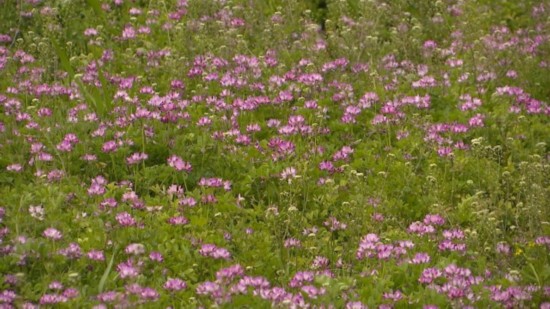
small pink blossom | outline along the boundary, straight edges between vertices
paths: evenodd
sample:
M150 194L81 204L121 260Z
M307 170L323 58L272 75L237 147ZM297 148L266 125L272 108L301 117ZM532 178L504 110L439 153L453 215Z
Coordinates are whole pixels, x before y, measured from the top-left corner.
M43 236L50 239L54 240L58 240L62 238L62 233L58 230L54 228L48 228L43 232Z

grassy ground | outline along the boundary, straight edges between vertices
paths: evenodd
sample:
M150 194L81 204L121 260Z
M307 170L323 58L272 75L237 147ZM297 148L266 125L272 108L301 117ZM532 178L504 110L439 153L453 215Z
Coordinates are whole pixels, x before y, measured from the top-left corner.
M204 0L198 1L0 0L0 273L0 305L5 307L184 308L287 308L550 308L550 151L550 18L550 2L529 0L363 1Z

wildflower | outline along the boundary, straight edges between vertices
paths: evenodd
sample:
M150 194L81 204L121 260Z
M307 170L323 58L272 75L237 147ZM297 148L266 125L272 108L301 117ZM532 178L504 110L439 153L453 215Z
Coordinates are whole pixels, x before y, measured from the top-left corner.
M117 292L111 291L106 291L108 292L104 292L97 295L97 299L102 302L108 303L112 303L120 300L124 297L123 295Z
M80 293L79 292L79 291L73 288L68 288L63 291L62 295L68 299L70 299L78 297Z
M351 147L347 146L345 146L333 155L333 159L334 161L345 160L349 158L349 155L353 153L354 151Z
M199 295L211 295L215 297L220 297L222 293L222 291L221 286L216 283L207 281L198 285L196 292Z
M17 296L17 295L14 291L8 290L2 290L4 291L0 292L0 303L13 303L15 300Z
M139 273L138 269L134 266L132 261L128 260L117 265L117 271L119 274L120 278L124 279L127 278L132 278L136 277L140 274Z
M368 234L362 238L360 242L359 247L356 253L356 258L360 260L366 257L373 257L374 255L374 251L375 251L377 247L377 243L379 242L379 237L375 234Z
M173 291L179 291L183 289L187 288L187 286L186 282L180 279L176 278L169 278L164 285L164 287L166 290Z
M450 230L444 230L442 233L443 237L450 240L453 239L464 239L465 236L463 231L459 229L454 229Z
M394 246L390 244L382 244L380 243L376 245L376 254L377 258L382 260L385 259L389 259L391 256L394 249Z
M151 301L156 301L159 297L159 293L155 290L151 288L145 287L147 288L143 288L139 294L141 299Z
M427 215L426 215L423 221L425 225L442 225L445 223L445 219L439 215L437 214L429 214Z
M193 207L197 204L196 200L192 197L186 197L179 200L178 204L181 206Z
M208 194L201 197L201 202L204 204L213 204L217 203L217 199L214 195L210 194Z
M50 239L54 240L58 240L62 238L62 233L58 230L54 228L48 228L43 232L43 236Z
M29 208L29 212L31 216L32 217L40 221L44 220L45 212L44 207L40 205L34 206L31 205Z
M102 147L102 151L106 153L110 153L116 151L116 150L118 147L117 143L116 142L111 140L104 143Z
M428 284L432 283L435 279L440 277L444 274L439 269L435 268L427 268L425 269L424 269L418 281L422 283Z
M98 31L96 29L92 28L87 28L86 30L85 28L84 35L87 36L96 36L98 35Z
M299 287L303 285L303 283L308 282L313 282L314 278L315 277L313 272L309 271L304 271L302 272L298 272L294 275L289 284L290 287Z
M449 239L445 239L439 243L438 248L441 251L455 251L464 252L466 249L466 245L462 243L454 243Z
M8 274L4 276L4 283L8 285L13 286L17 285L18 281L19 281L17 276L16 275Z
M198 184L199 186L208 187L222 187L223 185L223 180L220 178L203 178L205 177L201 178Z
M373 213L371 217L374 221L380 222L384 221L384 215L380 213Z
M110 208L114 208L117 207L118 203L117 202L114 198L106 198L106 199L102 201L99 205L101 210L103 210L108 207Z
M219 281L230 281L235 278L238 277L242 276L244 273L244 269L241 265L237 264L221 269L216 273L216 279Z
M149 254L149 259L156 262L161 262L163 261L163 257L161 253L159 252L154 251Z
M256 289L266 289L270 287L270 283L263 277L259 276L255 277L245 276L241 278L237 284L232 286L230 290L232 294L233 293L236 294L241 293L243 294L247 292L247 287L252 287Z
M339 230L344 230L348 227L347 226L346 224L339 221L335 218L333 217L329 217L323 224L327 227L328 227L331 232L333 232Z
M187 218L183 216L175 216L177 217L172 217L168 219L168 223L172 225L184 225L189 223L187 222L189 222Z
M132 155L126 158L126 162L130 165L132 165L142 162L140 161L145 161L148 157L148 155L144 153L133 153Z
M476 114L476 115L471 118L470 117L469 123L470 127L483 127L484 125L483 121L485 117L484 115L480 114Z
M88 191L88 194L92 196L97 195L103 195L106 191L105 184L106 186L107 182L106 179L102 176L100 175L91 180L91 184L87 191Z
M97 156L93 154L84 154L81 158L81 160L89 162L97 161Z
M257 132L261 131L261 127L257 124L249 124L251 125L247 125L246 130L246 131L251 133L253 132Z
M290 185L292 181L292 179L297 178L296 173L296 169L293 167L287 167L281 172L280 176L281 180L287 180Z
M402 299L403 298L403 294L398 290L394 292L387 292L383 294L383 297L386 299L390 299L394 301L398 301Z
M137 201L139 200L139 196L133 191L130 190L130 191L125 192L122 197L122 201L125 202L132 202Z
M212 120L208 117L201 117L197 123L198 126L201 127L209 126L212 122Z
M414 257L410 262L412 264L418 264L429 263L430 259L430 256L426 253L416 253Z
M61 170L53 170L49 172L47 176L48 181L52 182L54 181L58 181L62 179L65 173Z
M167 189L166 193L170 196L174 196L174 195L179 197L183 195L184 191L183 187L182 187L178 185L173 184Z
M71 142L64 140L57 144L56 148L61 152L71 152L73 148L73 144Z
M23 168L21 164L11 164L6 167L6 170L12 172L17 172L17 173L22 171Z
M285 240L284 245L285 248L292 248L301 247L301 241L297 239L293 238L290 238Z
M39 306L29 302L26 302L22 304L21 308L24 309L39 309Z
M305 101L304 103L304 107L308 109L313 109L313 110L318 108L318 104L317 102L313 100L308 100L310 101Z
M189 172L193 169L192 168L191 164L187 162L182 160L183 159L175 155L173 155L169 157L167 161L169 166L177 170L178 171L184 171Z
M313 269L317 269L324 268L328 267L328 266L330 262L326 257L320 256L316 256L314 260L311 265L312 270Z
M54 290L59 290L63 289L63 285L59 282L58 281L54 281L49 284L48 288Z
M306 295L310 298L315 299L319 296L325 294L326 290L325 288L318 288L314 286L310 285L306 285L306 286L301 287L301 290L306 293Z
M136 243L135 243L128 245L125 249L125 253L127 254L136 255L140 255L144 253L145 252L145 248L142 244Z
M438 148L437 152L440 157L449 157L453 155L452 148L448 147L442 147Z
M332 162L330 161L324 161L319 164L319 169L322 170L326 171L331 172L335 170L335 168Z
M345 309L368 309L368 307L362 303L358 301L354 301L356 302L350 302L346 303Z
M505 255L509 255L511 252L511 247L507 244L503 242L499 242L496 247L496 251Z
M68 247L59 250L58 253L70 259L76 259L80 258L82 254L80 246L76 243L70 243Z
M126 212L124 212L117 214L116 217L115 217L118 223L123 226L132 226L136 225L136 221L135 220L130 214Z
M51 154L44 152L40 152L37 157L38 162L39 161L48 162L53 161L53 156Z
M130 40L135 38L136 36L136 30L131 26L126 26L123 30L122 35L122 39L126 40Z
M540 236L535 239L535 244L540 245L546 245L550 247L550 236Z
M228 259L232 256L231 255L227 249L223 248L219 248L212 244L204 244L199 251L200 254L207 257L211 257L215 259Z
M45 294L40 298L39 303L42 305L51 305L60 303L64 303L68 301L68 299L64 296L56 294Z
M103 251L99 250L92 250L87 253L87 257L92 260L97 261L104 261L105 259L105 257Z

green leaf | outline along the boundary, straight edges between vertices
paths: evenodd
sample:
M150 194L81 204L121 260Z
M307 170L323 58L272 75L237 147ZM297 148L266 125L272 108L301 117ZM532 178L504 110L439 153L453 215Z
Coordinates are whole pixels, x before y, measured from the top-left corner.
M208 221L209 220L205 217L195 216L191 216L190 219L191 224L195 226L201 227L206 225Z
M113 252L113 253L110 260L108 265L104 273L101 278L99 283L98 288L99 293L102 293L104 288L105 283L111 271L113 265L115 254L117 252Z
M99 0L88 0L86 1L88 5L89 6L90 6L98 16L103 17L104 13L102 9L101 10L101 5Z

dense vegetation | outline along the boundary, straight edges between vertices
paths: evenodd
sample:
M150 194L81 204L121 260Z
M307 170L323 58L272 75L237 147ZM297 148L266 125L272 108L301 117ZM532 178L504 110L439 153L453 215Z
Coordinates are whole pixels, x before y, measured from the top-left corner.
M62 307L67 308L193 308L197 307L250 308L550 308L550 2L529 0L317 0L313 1L253 0L0 0L0 308Z

